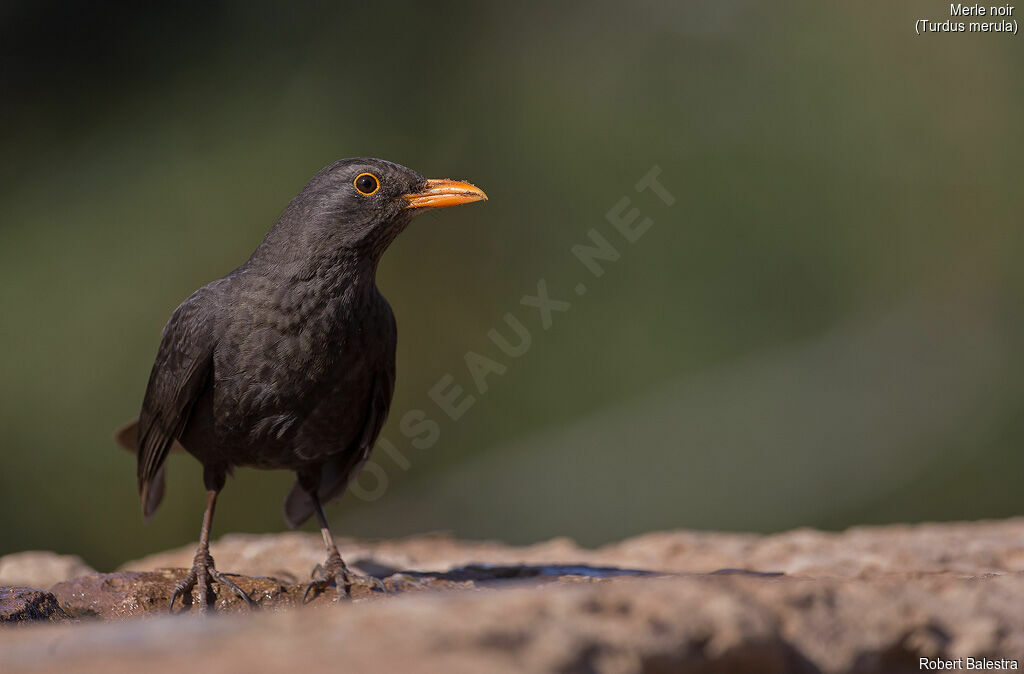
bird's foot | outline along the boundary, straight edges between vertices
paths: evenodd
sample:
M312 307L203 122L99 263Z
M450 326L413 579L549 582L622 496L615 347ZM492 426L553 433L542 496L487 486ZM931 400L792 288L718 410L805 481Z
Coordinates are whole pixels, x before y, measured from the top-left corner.
M202 548L196 553L192 568L186 576L176 587L172 595L169 606L169 611L173 613L174 603L180 595L184 603L192 603L192 590L198 587L198 600L200 613L205 614L209 609L213 583L219 583L229 589L245 601L250 608L256 608L255 602L236 584L225 575L215 568L213 558L206 549Z
M324 565L317 564L314 568L311 575L313 579L306 587L302 601L306 604L311 594L314 598L329 587L333 583L336 587L338 601L352 598L352 586L362 586L378 592L386 593L387 589L383 582L377 578L353 572L346 565L339 553L335 550L328 557Z

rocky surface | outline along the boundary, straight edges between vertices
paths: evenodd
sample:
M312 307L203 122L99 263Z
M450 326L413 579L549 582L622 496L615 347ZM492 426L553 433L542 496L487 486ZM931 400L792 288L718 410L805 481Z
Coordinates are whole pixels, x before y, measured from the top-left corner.
M96 572L79 557L74 555L60 555L55 553L42 551L25 551L0 557L0 586L31 586L47 588L60 582Z
M37 589L21 587L0 587L0 623L60 622L71 619L60 606L56 598L50 593Z
M53 585L49 592L12 588L0 592L0 620L17 621L20 627L0 627L0 672L177 672L183 668L246 673L301 668L410 672L919 672L919 658L978 658L1024 660L1024 520L859 528L836 534L802 530L771 536L685 532L654 533L593 550L582 549L564 538L524 548L430 536L379 542L345 541L341 549L352 566L385 580L387 594L360 587L353 601L335 603L330 592L302 605L304 581L324 555L319 536L299 533L227 536L213 544L213 557L260 605L254 612L215 586L217 617L198 618L193 606L177 605L175 616L166 615L167 599L194 553L186 547L130 563L114 574L90 574Z

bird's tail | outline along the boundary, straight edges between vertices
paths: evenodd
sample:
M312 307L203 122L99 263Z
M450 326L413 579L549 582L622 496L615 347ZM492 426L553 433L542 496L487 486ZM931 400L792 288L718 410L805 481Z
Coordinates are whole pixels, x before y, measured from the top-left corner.
M143 515L147 523L164 498L166 479L166 464L159 470L151 483L144 484L141 494L143 505ZM114 434L115 441L119 446L133 454L138 454L138 418L119 427ZM175 442L171 450L182 449L179 443Z
M121 447L133 454L137 454L137 448L138 428L139 420L136 419L124 424L114 431L114 436L115 442Z
M155 511L161 503L164 496L166 479L166 464L160 467L160 468L151 482L143 485L143 489L140 496L143 502L143 509L144 521L148 523Z
M317 495L322 505L342 497L350 481L360 472L370 453L365 451L358 453L340 453L333 456L322 466ZM296 529L309 519L315 512L315 504L308 493L297 479L285 500L283 508L285 519L290 528Z
M299 527L309 519L314 513L314 506L313 501L306 490L301 487L298 480L296 480L286 498L283 505L284 517L287 524L291 529L295 529Z

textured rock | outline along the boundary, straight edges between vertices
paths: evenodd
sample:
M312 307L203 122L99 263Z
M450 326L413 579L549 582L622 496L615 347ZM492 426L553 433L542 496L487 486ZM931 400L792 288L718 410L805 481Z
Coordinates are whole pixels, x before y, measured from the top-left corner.
M0 587L0 623L49 622L57 622L68 620L69 616L62 610L54 596L50 593L35 589L20 587Z
M165 614L169 612L170 598L175 588L187 573L187 569L160 569L150 572L125 571L109 574L95 574L60 583L51 590L65 613L74 618L98 618L106 620L116 620L151 614ZM301 605L306 586L268 577L228 575L256 604L257 609L290 609ZM406 574L395 574L383 579L384 593L368 585L353 585L351 597L355 600L376 599L412 591L469 587L469 583L448 579L447 575L414 577ZM218 583L214 583L210 589L214 596L212 607L217 614L246 613L252 611L241 598ZM333 603L337 594L332 587L329 592L309 595L304 607ZM190 598L175 602L175 613L193 612Z
M58 585L53 591L72 616L130 617L150 613L148 620L82 621L72 624L0 630L0 670L6 673L32 672L175 673L190 669L245 674L280 671L521 672L882 673L919 671L919 658L1023 658L1024 646L1024 519L999 522L860 528L835 535L805 530L765 536L680 532L651 534L594 550L583 550L565 539L519 548L490 543L467 543L436 536L372 543L345 541L342 553L365 572L385 578L390 594L364 592L354 601L335 605L327 594L299 607L303 578L324 555L316 535L227 536L212 547L220 569L249 574L236 580L260 602L260 610L241 609L236 599L218 594L219 616L211 619L165 615L166 598L184 570L151 570L158 566L188 564L192 550L172 551L125 566L150 569L91 576Z
M57 583L87 574L96 573L80 557L73 555L60 555L52 552L38 551L27 551L0 556L0 586L12 586L48 588Z
M126 628L101 624L22 632L15 637L0 630L0 648L8 672L28 671L125 672L144 670L162 674L201 666L204 670L245 673L300 669L360 671L446 672L917 672L917 657L1018 657L1024 647L1018 598L1024 590L1024 578L1015 575L968 580L951 576L925 576L908 583L906 579L829 579L818 582L775 577L715 576L621 580L611 582L472 592L418 594L386 601L221 617L213 621L160 617Z
M117 619L133 617L153 612L167 612L171 595L176 585L187 574L186 570L163 569L153 572L126 572L85 576L58 584L51 590L65 612L76 618L92 618ZM238 582L256 602L277 599L284 593L284 587L273 579L238 577ZM219 585L214 585L213 590L216 596L215 609L221 613L237 611L243 604L241 599L229 592L223 592Z
M856 527L840 533L801 529L773 535L680 531L651 533L592 550L581 548L565 537L521 548L492 542L457 541L445 536L431 535L392 541L367 542L338 539L345 560L364 569L445 570L470 563L543 565L572 563L684 573L705 573L721 569L738 568L817 577L871 576L881 574L954 572L973 575L1024 571L1024 518L1007 520L961 523ZM268 535L228 534L210 548L219 568L228 572L304 580L325 555L319 535L292 532ZM190 565L195 547L187 546L124 564L123 570L143 570L164 567L184 567Z

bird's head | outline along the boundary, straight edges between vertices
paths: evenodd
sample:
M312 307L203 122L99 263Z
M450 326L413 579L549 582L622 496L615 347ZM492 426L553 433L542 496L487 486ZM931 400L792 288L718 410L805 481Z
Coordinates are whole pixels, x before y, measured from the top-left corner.
M288 236L294 243L296 234L302 232L303 245L323 248L355 250L376 259L414 216L427 210L469 203L488 199L483 191L469 183L446 179L427 179L415 171L395 163L373 158L353 158L336 161L318 172L289 205L275 229Z

